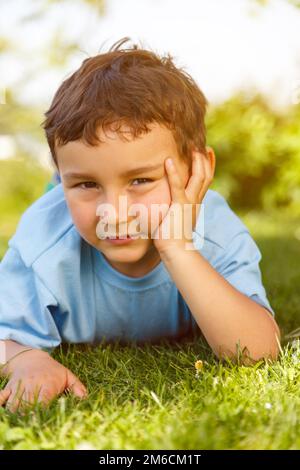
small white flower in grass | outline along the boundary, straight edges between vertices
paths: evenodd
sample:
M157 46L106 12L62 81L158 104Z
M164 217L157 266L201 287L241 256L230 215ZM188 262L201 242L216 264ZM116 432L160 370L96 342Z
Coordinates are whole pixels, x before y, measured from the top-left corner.
M96 449L90 442L86 441L83 441L79 443L75 448L75 450L96 450Z
M300 363L300 357L299 353L294 353L291 356L292 362L295 366L296 365Z
M219 383L219 377L214 377L213 380L213 386L216 387Z
M266 403L265 404L265 409L270 410L272 408L272 404L268 402Z
M299 351L300 345L300 341L297 337L297 339L294 339L291 343L291 348L295 350L296 349L298 349Z

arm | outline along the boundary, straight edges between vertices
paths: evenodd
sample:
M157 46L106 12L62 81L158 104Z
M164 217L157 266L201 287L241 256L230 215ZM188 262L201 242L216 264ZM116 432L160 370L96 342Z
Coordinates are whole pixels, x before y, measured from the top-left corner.
M197 323L215 354L221 358L227 356L232 358L236 357L238 344L240 351L247 347L248 354L253 361L257 361L262 358L277 359L279 349L280 331L275 321L267 310L236 289L218 273L198 251L177 250L167 251L161 255L163 261L170 274L190 309ZM186 277L184 273L190 273Z

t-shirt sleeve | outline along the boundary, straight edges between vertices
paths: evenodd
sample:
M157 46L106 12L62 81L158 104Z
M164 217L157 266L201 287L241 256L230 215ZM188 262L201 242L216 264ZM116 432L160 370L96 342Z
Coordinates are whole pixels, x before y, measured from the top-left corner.
M242 230L233 237L217 258L215 267L220 274L238 290L252 299L267 309L274 316L276 315L267 298L265 289L262 282L262 277L259 265L261 258L261 253L255 242L247 230Z
M0 340L13 340L22 344L36 348L45 350L49 352L61 343L61 337L54 319L54 314L57 308L58 303L52 294L34 272L31 266L26 266L23 261L18 250L14 248L10 247L6 253L0 265Z

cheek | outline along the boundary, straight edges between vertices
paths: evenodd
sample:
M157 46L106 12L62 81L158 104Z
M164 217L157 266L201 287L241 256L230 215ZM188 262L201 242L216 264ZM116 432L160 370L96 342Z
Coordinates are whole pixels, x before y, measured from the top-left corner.
M84 233L93 227L95 221L96 215L96 211L93 210L93 205L83 204L70 198L66 198L67 203L74 225L78 228L80 232Z
M170 187L166 184L162 184L157 190L150 193L147 196L143 202L149 207L153 204L160 204L165 203L170 204L171 200L171 196L169 188Z
M148 214L150 215L152 205L162 204L166 204L170 205L171 201L171 196L168 184L164 183L157 190L152 192L147 196L143 202L147 208L148 210Z
M152 229L156 228L162 219L162 217L159 212L159 219L154 215L158 213L157 205L161 204L166 205L166 208L162 208L163 214L164 216L171 203L171 196L168 184L164 184L158 189L148 194L141 202L145 206L146 210L141 217L140 220L148 224L148 234L152 226Z

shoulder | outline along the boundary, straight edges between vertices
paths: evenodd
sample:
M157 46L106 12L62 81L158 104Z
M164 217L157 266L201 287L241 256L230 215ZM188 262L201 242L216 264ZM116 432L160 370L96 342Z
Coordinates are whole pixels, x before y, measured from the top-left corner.
M18 250L26 266L32 265L37 258L60 240L73 229L74 231L74 225L69 212L65 199L62 185L58 184L57 186L46 193L33 203L22 215L14 235L9 241L9 246Z
M228 257L233 256L233 252L237 243L244 248L251 248L256 247L247 227L229 206L224 197L217 192L212 190L208 190L203 200L194 230L193 241L194 245L211 264L217 268L220 264L220 260Z
M208 190L203 200L195 228L194 232L198 237L202 238L203 244L213 244L221 250L225 250L236 235L242 232L249 232L246 226L230 207L224 197L214 190Z

